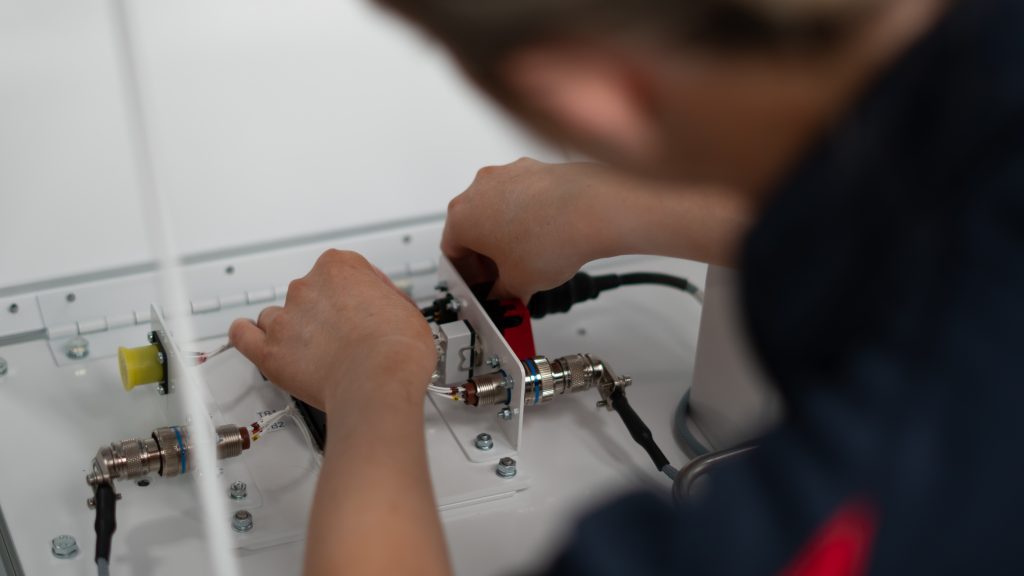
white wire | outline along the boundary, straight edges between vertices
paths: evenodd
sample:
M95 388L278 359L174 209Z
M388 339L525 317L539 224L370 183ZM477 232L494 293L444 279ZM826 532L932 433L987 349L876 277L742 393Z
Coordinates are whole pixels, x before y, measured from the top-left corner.
M315 469L319 470L322 464L321 456L308 429L300 414L298 414L293 403L287 406L257 420L257 423L260 428L259 437L262 437L269 429L269 427L282 418L288 417L294 422L300 433L303 437L311 454Z

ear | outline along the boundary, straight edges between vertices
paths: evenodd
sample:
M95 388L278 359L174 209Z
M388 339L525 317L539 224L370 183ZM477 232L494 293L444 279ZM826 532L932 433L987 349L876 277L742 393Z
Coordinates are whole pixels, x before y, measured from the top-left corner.
M528 114L539 117L548 127L586 151L597 149L635 160L650 158L657 148L657 122L649 104L642 69L631 66L628 59L615 57L606 50L584 45L562 45L556 44L523 49L508 57L502 69L505 84Z

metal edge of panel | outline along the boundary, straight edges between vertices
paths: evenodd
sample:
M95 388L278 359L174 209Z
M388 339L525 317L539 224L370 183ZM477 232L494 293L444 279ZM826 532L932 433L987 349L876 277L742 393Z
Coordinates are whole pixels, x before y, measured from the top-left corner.
M23 576L24 572L22 568L3 514L2 509L0 509L0 576Z

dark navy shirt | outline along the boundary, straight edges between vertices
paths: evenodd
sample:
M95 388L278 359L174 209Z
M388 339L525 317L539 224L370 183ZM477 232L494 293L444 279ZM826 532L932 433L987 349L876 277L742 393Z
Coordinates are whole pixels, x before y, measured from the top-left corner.
M574 538L554 563L550 573L570 575L729 574L1024 574L1024 160L1024 0L962 0L951 7L940 23L881 75L842 122L828 133L773 197L747 241L743 266L743 297L750 335L768 373L784 397L788 414L780 427L767 435L754 455L714 474L702 499L677 508L659 495L636 495L617 502L582 520Z

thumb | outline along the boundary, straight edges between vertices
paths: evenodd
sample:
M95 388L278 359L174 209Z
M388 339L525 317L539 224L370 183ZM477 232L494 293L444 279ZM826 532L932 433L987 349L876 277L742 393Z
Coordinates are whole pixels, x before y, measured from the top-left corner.
M229 340L234 347L258 367L262 368L262 362L265 354L266 340L266 335L252 320L241 318L234 321L229 330Z

